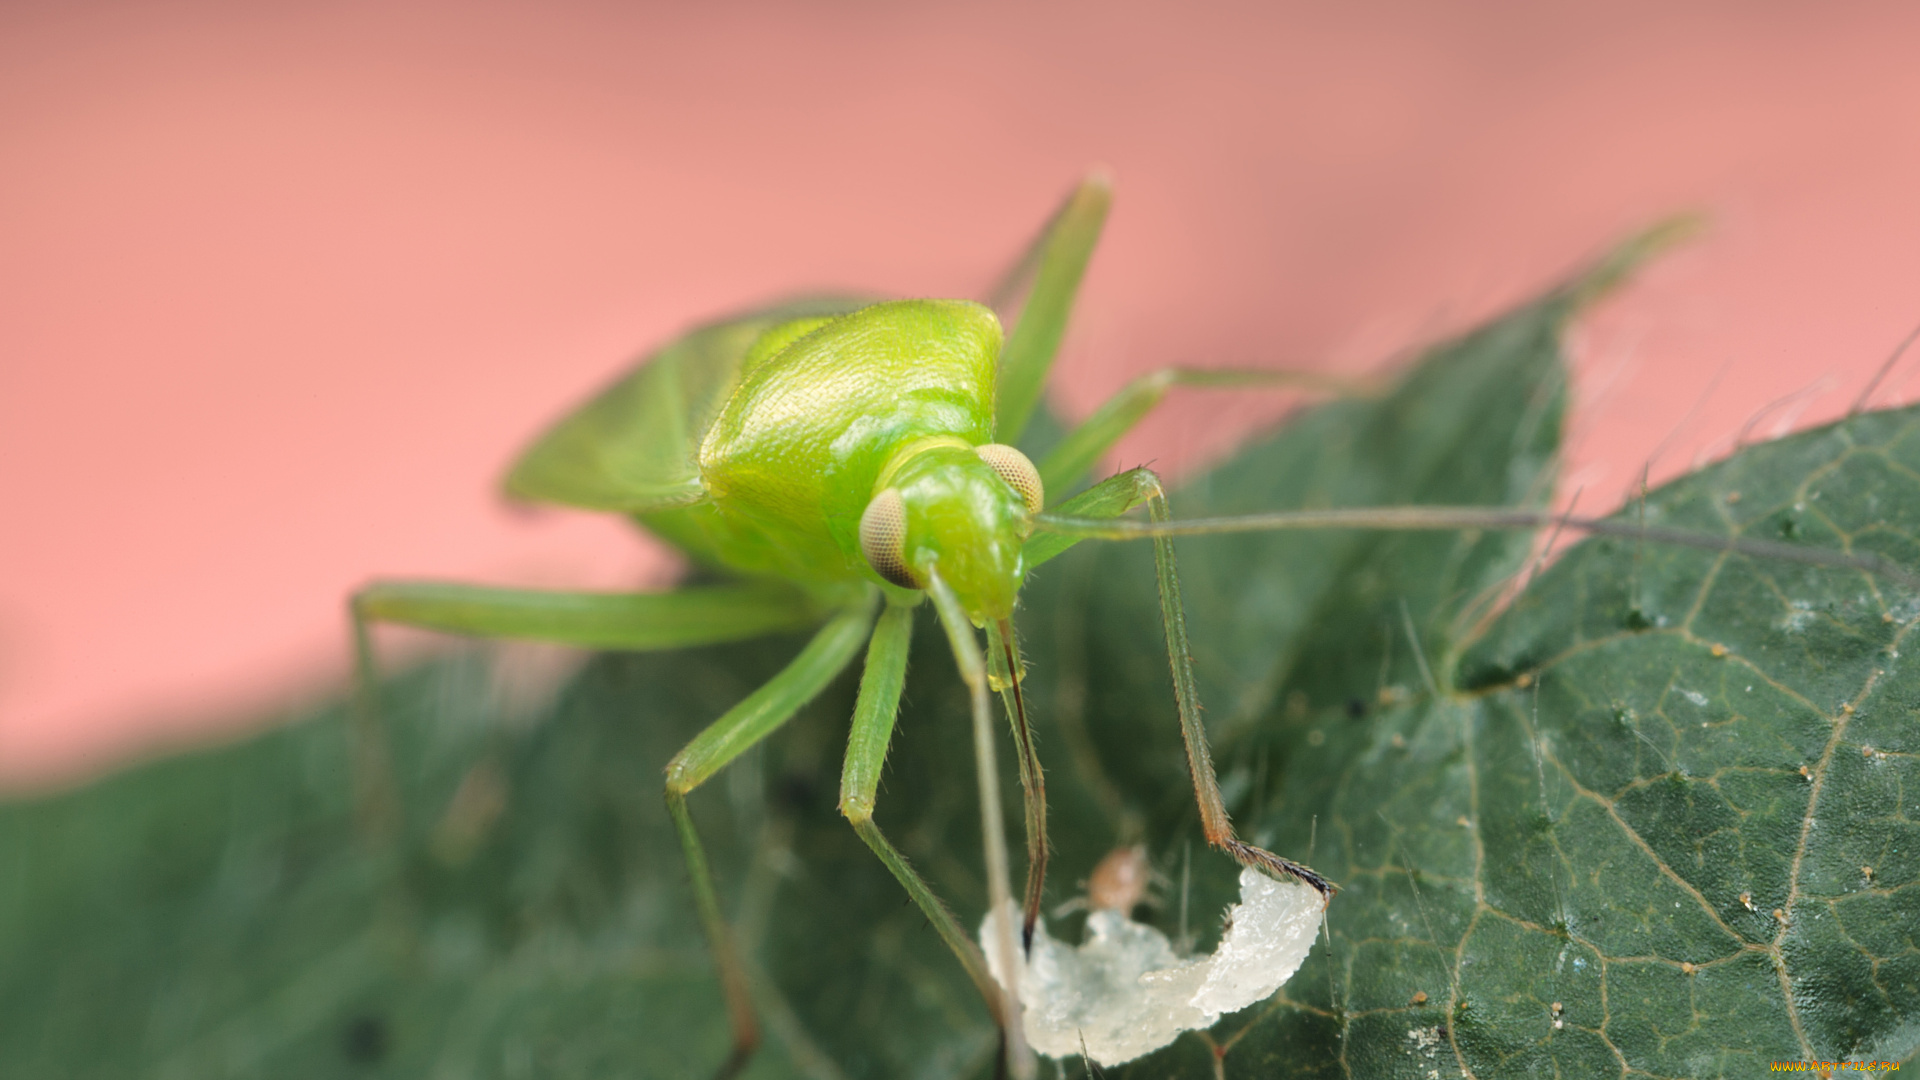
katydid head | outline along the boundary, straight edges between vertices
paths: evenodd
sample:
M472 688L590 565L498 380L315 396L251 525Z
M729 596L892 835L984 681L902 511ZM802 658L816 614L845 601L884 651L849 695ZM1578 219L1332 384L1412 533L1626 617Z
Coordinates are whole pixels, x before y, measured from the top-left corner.
M865 559L881 579L905 588L925 588L929 569L935 565L973 620L981 623L1009 618L1027 569L1022 550L1044 498L1037 469L1013 447L991 444L979 447L940 446L912 456L892 474L886 487L875 495L861 518L860 541Z

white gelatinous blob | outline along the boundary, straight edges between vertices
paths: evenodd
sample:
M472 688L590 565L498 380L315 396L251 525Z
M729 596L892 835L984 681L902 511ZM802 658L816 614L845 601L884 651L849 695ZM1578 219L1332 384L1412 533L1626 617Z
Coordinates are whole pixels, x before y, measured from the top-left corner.
M1102 1067L1123 1063L1166 1045L1183 1031L1211 1026L1218 1018L1271 996L1303 962L1318 932L1325 903L1319 893L1302 883L1277 881L1245 868L1240 878L1242 900L1228 911L1229 927L1212 956L1179 959L1164 934L1108 909L1088 915L1086 940L1076 948L1050 938L1043 921L1036 929L1029 957L1019 964L1019 992L1027 1041L1038 1052L1057 1059L1085 1054ZM983 947L997 931L997 918L1018 920L1018 912L1010 900L1000 913L989 912L979 931ZM993 948L985 948L990 970L1003 987L1009 982Z

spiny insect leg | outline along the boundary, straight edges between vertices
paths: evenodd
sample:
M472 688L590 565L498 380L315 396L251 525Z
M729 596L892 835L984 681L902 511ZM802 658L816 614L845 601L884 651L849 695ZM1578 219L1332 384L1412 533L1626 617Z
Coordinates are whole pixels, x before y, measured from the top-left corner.
M1201 715L1197 685L1193 672L1171 537L1154 536L1156 570L1169 659L1187 757L1204 832L1208 842L1230 853L1237 861L1275 877L1290 877L1312 886L1327 900L1337 888L1321 875L1307 867L1237 839L1221 796ZM1152 482L1148 500L1150 518L1158 523L1172 518L1163 489L1150 471L1142 470Z

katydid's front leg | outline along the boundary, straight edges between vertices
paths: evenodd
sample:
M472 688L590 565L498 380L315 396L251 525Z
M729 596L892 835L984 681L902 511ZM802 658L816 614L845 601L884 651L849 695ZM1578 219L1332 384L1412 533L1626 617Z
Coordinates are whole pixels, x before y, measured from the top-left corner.
M1172 677L1190 771L1205 836L1210 843L1228 852L1238 861L1274 876L1292 877L1305 882L1330 899L1335 887L1314 870L1241 841L1235 836L1219 790L1204 729L1189 648L1171 537L1154 535L1155 559L1159 594ZM1162 484L1152 470L1138 468L1116 475L1061 504L1048 515L1084 520L1116 518L1142 503L1148 504L1151 520L1164 523L1170 517ZM1062 553L1083 537L1056 532L1038 532L1026 542L1025 553L1031 567Z
M1146 502L1160 487L1157 477L1145 468L1136 468L1112 476L1048 510L1046 516L1086 520L1117 519L1128 511ZM1086 538L1059 531L1036 531L1023 545L1023 556L1030 571L1061 554Z
M1276 878L1291 877L1315 888L1327 902L1337 890L1332 883L1308 867L1237 839L1220 793L1204 726L1188 641L1171 536L1155 536L1154 547L1157 582L1170 666L1188 762L1205 836L1209 843L1226 851L1242 864ZM1141 468L1142 481L1150 482L1147 498L1150 518L1156 522L1167 522L1171 517L1164 491L1154 473Z
M988 641L987 663L990 683L998 685L1015 741L1018 771L1022 786L1028 868L1023 916L1022 949L1029 952L1042 903L1048 858L1047 805L1044 775L1035 748L1025 707L1022 683L1024 673L1011 620L997 620L987 623Z

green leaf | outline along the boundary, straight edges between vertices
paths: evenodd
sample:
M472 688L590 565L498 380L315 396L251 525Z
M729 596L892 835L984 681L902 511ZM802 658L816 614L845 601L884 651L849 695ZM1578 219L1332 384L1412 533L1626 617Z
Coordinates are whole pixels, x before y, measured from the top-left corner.
M1210 1034L1227 1076L1752 1075L1774 1060L1908 1057L1920 1039L1920 842L1906 790L1920 790L1919 690L1899 655L1920 611L1912 592L1862 574L1613 540L1580 544L1492 615L1510 579L1529 570L1525 535L1346 532L1214 536L1180 541L1190 626L1224 789L1242 833L1339 881L1324 940L1275 999L1224 1019ZM0 1072L9 1077L701 1076L726 1057L729 1027L660 792L662 766L693 733L779 668L800 639L594 659L536 707L500 691L515 653L461 652L389 685L390 733L407 828L390 848L355 828L350 728L334 706L238 745L153 763L78 791L0 808ZM995 1036L961 969L834 807L855 683L851 675L690 801L753 965L767 1038L749 1077L985 1077ZM1210 949L1238 869L1198 840L1145 544L1080 544L1035 575L1018 618L1053 815L1050 902L1064 901L1110 848L1139 838L1166 879L1140 917ZM1569 290L1432 352L1390 397L1320 406L1175 493L1180 516L1305 506L1546 502L1564 402L1559 329L1582 293ZM1873 414L1743 453L1648 497L1647 523L1875 551L1920 566L1920 413ZM924 618L876 820L971 926L985 905L965 697L938 631ZM1215 1052L1192 1034L1107 1076L1214 1078Z

